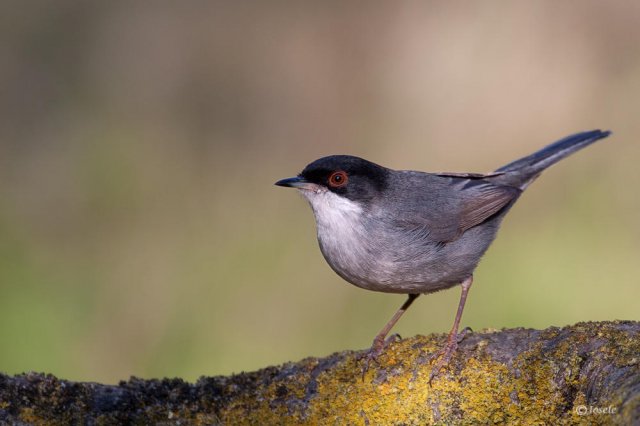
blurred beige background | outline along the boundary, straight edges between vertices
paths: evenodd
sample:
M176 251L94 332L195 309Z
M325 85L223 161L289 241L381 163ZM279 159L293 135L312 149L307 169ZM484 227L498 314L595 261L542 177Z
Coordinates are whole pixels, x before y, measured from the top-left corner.
M193 381L200 375L227 374L339 350L365 348L405 297L367 292L347 284L328 268L317 247L312 211L295 192L272 186L275 180L297 174L308 162L325 155L343 153L358 155L394 168L440 171L489 171L577 130L612 128L614 135L550 169L529 189L504 222L501 234L480 265L462 323L471 327L544 327L590 320L640 319L640 210L638 161L640 152L640 3L628 1L538 2L155 2L8 1L0 7L0 368L11 374L36 369L72 379L114 382L133 374L144 377L179 376ZM449 331L459 295L458 288L419 299L395 330L404 336Z

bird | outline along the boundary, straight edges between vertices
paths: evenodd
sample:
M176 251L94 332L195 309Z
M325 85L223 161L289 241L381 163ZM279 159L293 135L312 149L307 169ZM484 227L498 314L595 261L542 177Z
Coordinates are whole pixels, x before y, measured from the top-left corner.
M371 361L375 361L384 350L387 336L399 319L419 296L461 285L461 294L456 315L445 345L431 358L436 361L429 378L429 384L449 362L457 347L460 336L459 327L469 290L473 282L473 274L480 260L494 240L504 217L523 192L546 168L599 140L609 136L611 131L591 130L570 135L535 152L488 173L430 173L418 171L390 169L359 157L348 155L330 155L311 162L297 176L276 181L275 185L296 188L308 202L315 217L317 236L321 252L331 268L346 281L367 290L408 295L406 300L376 336L367 354L363 370L363 379Z

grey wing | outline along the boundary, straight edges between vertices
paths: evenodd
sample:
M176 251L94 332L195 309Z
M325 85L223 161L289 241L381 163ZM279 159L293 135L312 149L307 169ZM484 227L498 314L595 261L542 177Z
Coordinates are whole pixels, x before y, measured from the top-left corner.
M399 228L422 233L432 241L447 242L455 240L467 230L483 222L498 212L518 197L521 192L518 188L493 184L476 176L466 176L425 174L421 175L409 175L402 181L402 188L406 188L410 191L402 191L400 196L396 195L392 201L395 208L392 220Z

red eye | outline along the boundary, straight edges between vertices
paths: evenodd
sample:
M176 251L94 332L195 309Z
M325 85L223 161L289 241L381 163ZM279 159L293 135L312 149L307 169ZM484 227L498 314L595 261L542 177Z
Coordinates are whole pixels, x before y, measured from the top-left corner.
M343 186L347 184L348 180L348 177L345 171L337 171L332 173L329 177L328 182L330 186L334 188L338 188Z

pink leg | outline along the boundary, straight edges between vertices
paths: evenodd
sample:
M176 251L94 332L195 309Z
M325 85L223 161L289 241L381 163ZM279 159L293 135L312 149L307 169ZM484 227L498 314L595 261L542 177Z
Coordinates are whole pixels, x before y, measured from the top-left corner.
M382 351L384 347L386 337L390 331L404 313L419 295L420 294L409 294L408 298L396 312L390 320L376 336L371 347L366 356L366 360L363 369L363 379L369 367L370 361L375 361L377 357Z
M457 312L453 326L448 336L448 341L444 348L439 351L432 359L440 358L432 370L429 379L429 384L436 377L443 366L449 362L457 347L458 341L458 331L460 322L463 312L468 292L473 282L473 276L470 276L461 283L462 290Z

